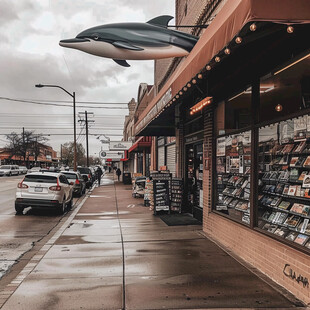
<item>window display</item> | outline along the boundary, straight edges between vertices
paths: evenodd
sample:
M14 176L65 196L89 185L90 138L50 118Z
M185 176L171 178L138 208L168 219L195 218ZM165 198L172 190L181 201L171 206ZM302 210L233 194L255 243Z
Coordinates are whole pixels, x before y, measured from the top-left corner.
M310 135L310 115L305 115L296 118L259 128L259 168L258 227L276 235L286 240L310 248L310 143L309 139Z
M246 224L250 224L250 176L251 154L251 131L247 131L239 134L217 138L216 155L217 200L215 208L216 210L226 214L231 217Z

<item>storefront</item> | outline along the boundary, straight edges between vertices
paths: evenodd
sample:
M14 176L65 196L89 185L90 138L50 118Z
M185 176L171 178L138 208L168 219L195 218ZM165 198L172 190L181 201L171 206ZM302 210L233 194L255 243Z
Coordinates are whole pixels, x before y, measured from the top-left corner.
M180 150L177 160L180 168L178 173L185 178L189 188L185 191L189 208L196 205L196 211L202 204L203 230L207 235L290 291L305 303L309 303L310 253L310 161L310 104L309 100L310 54L309 36L310 30L310 2L305 0L293 2L286 0L235 0L227 3L203 35L191 53L148 108L135 129L142 134L157 134L161 124L177 124L175 130ZM160 135L171 135L172 127L161 128ZM159 108L167 98L164 108ZM191 126L200 127L191 130Z

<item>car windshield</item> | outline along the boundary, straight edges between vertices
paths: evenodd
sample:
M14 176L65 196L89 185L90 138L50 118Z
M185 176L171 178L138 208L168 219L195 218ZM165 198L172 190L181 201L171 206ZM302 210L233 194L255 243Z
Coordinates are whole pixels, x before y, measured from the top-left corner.
M90 173L90 169L89 168L85 168L81 167L83 168L79 168L77 169L81 172L79 173L85 174L89 174Z
M56 176L40 175L32 175L30 174L25 176L24 182L28 182L45 183L57 183L57 178Z
M10 166L4 165L2 166L0 166L0 169L9 170L10 168Z
M74 179L74 181L77 177L76 174L70 173L63 173L67 178L68 179Z

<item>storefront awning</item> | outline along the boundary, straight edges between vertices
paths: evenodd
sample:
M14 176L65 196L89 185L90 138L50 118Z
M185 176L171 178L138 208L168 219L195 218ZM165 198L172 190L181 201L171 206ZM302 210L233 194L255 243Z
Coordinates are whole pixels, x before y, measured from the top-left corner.
M130 148L128 151L128 153L133 152L139 152L146 148L150 148L151 146L151 137L140 137Z
M278 24L293 25L310 23L310 0L234 0L227 2L203 34L191 52L178 67L157 95L139 117L136 126L136 136L162 113L169 106L175 104L177 97L179 92L200 72L205 69L206 65L217 56L217 54L228 46L230 42L234 41L240 32L247 24L255 22L269 22Z

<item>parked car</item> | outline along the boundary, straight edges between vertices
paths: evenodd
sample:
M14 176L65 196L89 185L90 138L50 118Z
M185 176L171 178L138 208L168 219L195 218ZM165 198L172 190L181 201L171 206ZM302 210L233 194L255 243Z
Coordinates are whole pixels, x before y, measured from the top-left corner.
M86 183L86 188L90 188L93 184L94 180L94 175L93 177L92 172L90 168L86 167L78 167L77 169L81 174Z
M19 175L19 170L17 165L3 165L1 166L0 167L0 176L4 176Z
M22 213L25 207L40 208L52 208L57 210L59 214L64 214L66 207L71 208L72 206L73 186L70 184L65 175L60 173L44 172L32 172L34 173L27 174L17 187L15 205L15 209L17 213Z
M76 171L61 171L61 173L65 175L67 178L70 184L73 185L73 195L76 194L80 197L85 193L86 187L86 183L79 171L75 172Z
M28 170L26 166L18 166L19 168L19 174L26 174Z
M42 170L41 167L32 167L28 172L28 173L39 172Z

